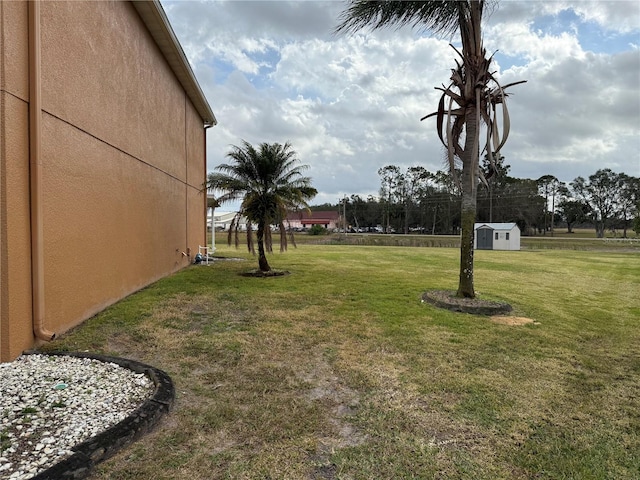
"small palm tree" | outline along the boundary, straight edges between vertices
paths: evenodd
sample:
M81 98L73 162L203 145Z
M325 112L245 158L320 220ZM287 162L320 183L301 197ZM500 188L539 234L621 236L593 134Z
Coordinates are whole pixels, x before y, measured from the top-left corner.
M229 232L228 243L235 236L236 248L238 244L238 232L241 217L247 218L247 246L249 251L255 254L253 238L253 225L257 225L258 262L260 271L267 272L271 270L265 252L272 252L271 225L278 225L280 233L280 251L287 250L287 234L284 224L288 211L309 207L307 203L317 194L317 190L311 186L311 179L302 175L302 170L306 169L307 165L297 165L296 152L292 150L290 144L275 144L261 143L258 150L244 140L242 147L234 146L227 156L234 161L230 164L222 164L216 167L217 172L209 173L207 180L207 189L220 193L216 200L221 204L229 201L242 200L240 208L233 220Z
M437 133L447 152L451 174L456 177L456 183L462 192L460 273L457 296L471 298L475 297L473 278L474 226L476 215L477 187L479 181L487 182L479 165L480 145L484 145L489 162L488 177L496 172L495 159L506 141L509 131L509 118L506 106L506 88L514 84L501 86L490 69L492 58L488 58L482 42L481 21L485 4L494 2L482 0L372 1L362 0L350 0L349 5L342 14L336 32L354 32L366 27L376 29L394 25L399 26L409 25L430 30L435 34L446 34L459 31L462 44L462 52L453 47L460 59L452 73L450 85L436 88L443 92L436 112L422 118L437 117ZM486 141L480 142L482 122L486 125ZM501 116L504 126L499 129L498 120ZM458 164L462 166L462 174L457 176Z

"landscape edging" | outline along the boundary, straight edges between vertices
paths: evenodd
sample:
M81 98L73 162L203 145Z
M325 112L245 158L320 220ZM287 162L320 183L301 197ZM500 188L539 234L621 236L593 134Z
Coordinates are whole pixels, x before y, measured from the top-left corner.
M449 310L455 312L479 315L489 316L506 314L512 311L512 307L507 303L487 300L483 300L476 298L463 298L457 297L455 291L443 290L430 290L423 293L422 297L422 301L430 304L436 307Z
M83 479L90 475L95 466L113 455L119 450L128 445L150 431L157 425L161 418L172 409L175 398L175 390L172 380L166 372L146 364L128 359L84 352L65 352L61 351L45 352L30 350L22 353L26 355L34 354L43 355L68 356L93 359L107 363L113 363L137 373L143 373L152 380L155 386L154 394L146 400L134 411L124 419L101 433L82 442L72 448L73 454L54 465L32 477L31 480L78 480Z

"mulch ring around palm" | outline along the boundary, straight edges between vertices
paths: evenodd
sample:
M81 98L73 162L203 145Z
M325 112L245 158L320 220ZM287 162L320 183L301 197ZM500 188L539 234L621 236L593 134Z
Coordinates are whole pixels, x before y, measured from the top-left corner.
M290 271L277 270L263 271L256 269L257 270L252 270L248 272L244 272L240 273L241 276L250 277L263 278L272 277L276 277L290 275Z
M439 308L442 308L457 312L491 316L504 314L510 312L513 308L507 303L477 298L471 298L457 297L455 291L445 290L431 290L426 292L422 296L422 301L429 303Z

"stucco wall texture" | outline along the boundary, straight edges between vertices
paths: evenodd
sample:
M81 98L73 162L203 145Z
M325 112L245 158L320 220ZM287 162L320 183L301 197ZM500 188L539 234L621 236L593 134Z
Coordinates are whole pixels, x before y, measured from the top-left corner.
M206 172L204 123L130 2L66 2L50 1L41 3L41 43L42 127L41 144L44 268L45 329L61 334L117 300L189 264L190 259L181 252L197 253L198 246L205 244L206 195L201 191ZM28 13L27 2L0 2L0 149L1 161L0 194L0 361L11 360L35 343L32 322L29 135L29 104Z

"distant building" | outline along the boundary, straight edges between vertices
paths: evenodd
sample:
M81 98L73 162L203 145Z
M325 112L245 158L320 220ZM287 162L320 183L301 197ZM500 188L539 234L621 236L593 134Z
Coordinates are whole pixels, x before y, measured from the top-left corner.
M213 224L216 230L228 231L234 218L237 216L237 212L213 212ZM238 224L238 230L242 231L246 231L247 223L247 219L244 217L240 217ZM209 225L211 225L211 216L209 216Z
M520 250L520 230L516 223L475 223L474 227L475 231L474 244L474 248L480 250Z
M309 212L303 210L296 212L291 212L287 217L285 224L286 227L295 229L300 228L309 228L315 225L319 225L330 230L337 228L340 222L340 214L336 211L315 211Z
M303 210L298 212L290 212L287 217L284 223L286 228L299 229L312 227L314 225L319 225L328 229L333 229L338 227L341 218L338 212L332 211L321 211L308 213ZM217 231L228 231L234 218L235 218L238 212L219 212L214 210L212 214L210 209L207 218L207 224L210 229L212 222ZM239 231L246 231L247 225L247 218L241 217L239 221ZM278 226L274 223L271 227L275 229ZM257 227L254 223L253 227L254 231Z

